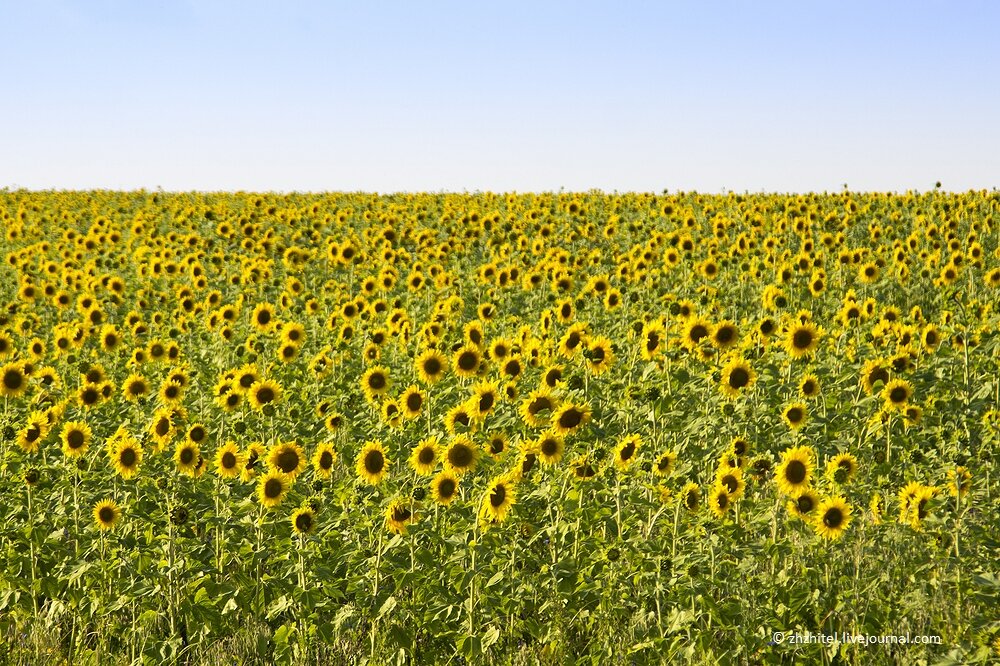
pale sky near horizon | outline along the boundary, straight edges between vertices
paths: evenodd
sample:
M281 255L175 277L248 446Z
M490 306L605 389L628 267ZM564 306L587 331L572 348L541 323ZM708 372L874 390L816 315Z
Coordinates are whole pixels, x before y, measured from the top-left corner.
M606 191L763 191L928 190L939 180L945 190L1000 188L1000 3L984 1L808 1L600 2L306 2L0 0L0 63L4 92L0 106L0 187L200 190L533 191L602 189Z

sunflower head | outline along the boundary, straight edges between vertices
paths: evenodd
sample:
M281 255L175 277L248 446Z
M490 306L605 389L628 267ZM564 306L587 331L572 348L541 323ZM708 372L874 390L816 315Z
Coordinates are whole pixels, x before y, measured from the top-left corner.
M109 499L105 499L94 505L93 512L94 521L98 529L104 531L112 529L119 520L121 513L120 509L115 501Z
M370 485L378 485L387 473L390 462L386 455L385 449L380 441L368 441L364 445L358 455L355 466L358 477Z

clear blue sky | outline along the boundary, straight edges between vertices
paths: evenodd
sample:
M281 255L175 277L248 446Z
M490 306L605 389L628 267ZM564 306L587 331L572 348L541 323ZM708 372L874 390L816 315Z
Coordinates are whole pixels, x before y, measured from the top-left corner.
M0 187L303 190L587 190L811 191L931 189L939 179L949 191L1000 186L1000 2L850 1L531 2L427 1L284 2L0 0Z

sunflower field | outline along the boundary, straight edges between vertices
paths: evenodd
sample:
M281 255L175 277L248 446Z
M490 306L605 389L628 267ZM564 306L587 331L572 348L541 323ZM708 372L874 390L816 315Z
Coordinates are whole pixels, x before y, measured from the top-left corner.
M0 664L598 664L991 663L1000 653L1000 193L672 194L206 194L151 192L0 192L0 396ZM774 634L937 636L937 642L864 645L849 639L789 645Z

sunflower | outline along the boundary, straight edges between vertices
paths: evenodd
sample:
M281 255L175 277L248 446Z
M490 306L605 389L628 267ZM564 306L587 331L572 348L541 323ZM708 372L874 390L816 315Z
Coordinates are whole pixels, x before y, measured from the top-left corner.
M337 454L334 447L331 443L325 442L318 445L312 457L312 463L316 477L324 479L330 478L333 467L337 459Z
M99 530L104 531L112 529L120 517L121 512L116 502L109 499L105 499L95 504L93 511L94 522Z
M143 376L137 373L131 373L125 380L122 385L122 393L125 399L131 402L144 397L150 393L150 386Z
M789 355L796 359L810 356L814 352L818 345L818 341L822 334L820 330L810 322L799 322L790 328L787 333L784 346Z
M564 436L574 432L589 421L591 417L591 412L589 406L585 405L578 405L571 403L566 403L556 409L551 419L551 428L556 434Z
M516 500L515 485L509 477L505 475L492 478L483 497L480 512L481 517L488 519L493 522L498 523L505 521L513 504Z
M745 484L743 479L742 470L738 467L731 467L727 468L719 468L716 474L716 485L724 488L732 501L736 501L743 495Z
M954 497L964 497L970 489L972 476L970 471L965 466L958 466L947 471L949 494Z
M830 497L822 501L817 508L814 525L817 533L825 539L834 540L839 539L844 533L852 518L852 509L842 497Z
M480 351L475 347L471 345L465 345L456 351L453 357L452 364L458 377L468 378L476 376L480 369L481 359Z
M495 460L500 458L507 451L507 437L502 433L498 432L492 434L488 437L484 447L487 453Z
M691 351L695 351L703 339L710 338L712 333L711 324L707 321L699 317L691 317L685 324L682 335L682 344Z
M883 520L882 516L885 512L885 502L883 498L879 493L874 493L869 504L869 511L873 524L881 524Z
M420 380L426 384L432 384L437 382L444 376L447 371L447 358L434 349L426 349L415 359L415 366Z
M542 378L542 384L549 389L555 389L559 383L563 380L563 368L559 365L553 365L546 368Z
M221 478L230 479L239 476L244 464L243 456L234 442L229 441L217 450L215 458L215 466L216 472Z
M558 346L558 354L566 358L571 358L579 352L585 341L587 326L584 322L572 324L560 340Z
M795 495L810 486L814 464L815 454L811 446L799 446L782 452L781 461L776 471L776 481L780 492L787 495Z
M756 378L756 374L748 362L741 358L734 358L723 368L720 387L723 394L729 397L734 398L739 396L743 390L748 389L752 386Z
M856 457L849 453L842 453L835 456L828 461L826 468L826 477L832 482L839 485L843 485L852 479L857 472L858 464Z
M251 316L251 325L257 330L263 332L269 331L275 325L275 313L274 306L268 303L260 303L254 309Z
M708 504L710 511L719 518L723 518L732 505L732 500L726 488L720 485L715 485L710 492L708 500Z
M28 377L24 370L23 363L13 362L5 365L0 369L0 396L7 398L15 398L24 394L28 388Z
M558 407L559 401L550 391L544 388L540 388L531 392L521 404L519 412L527 425L534 427L541 427L547 424L551 415Z
M208 436L208 432L205 426L200 423L196 423L189 428L186 435L187 440L195 444L200 445L206 442Z
M438 439L435 437L428 437L417 444L413 449L408 461L411 467L417 474L425 476L432 474L440 458L440 448Z
M921 344L926 353L933 353L938 347L943 339L939 328L933 324L928 324L923 330L921 336Z
M677 456L676 452L669 450L662 453L657 459L654 465L653 470L656 475L663 477L669 475L673 470L676 462Z
M474 413L475 416L480 419L493 412L500 398L498 387L495 383L483 381L472 388L472 395L468 401L468 405Z
M271 470L259 478L257 489L258 499L263 506L269 508L273 508L279 505L283 500L291 486L291 482L284 474L277 470Z
M665 330L662 324L658 322L648 322L643 325L641 336L642 345L641 350L641 355L644 360L653 360L662 350L666 335Z
M464 435L459 435L454 438L444 453L444 461L447 468L459 475L472 471L475 467L478 459L478 450L470 439Z
M137 473L143 457L143 451L141 446L130 434L124 433L117 438L117 442L111 452L111 462L117 473L125 479L130 479Z
M237 370L233 378L236 383L235 390L242 393L248 393L254 384L262 380L262 376L255 365L247 364Z
M76 458L82 456L87 452L92 435L91 429L87 423L71 421L65 423L61 431L62 448L63 454L69 458Z
M388 370L381 366L374 366L366 371L361 379L361 388L366 398L370 401L375 400L377 396L381 396L387 393L391 385Z
M247 395L251 405L255 410L260 411L266 406L277 402L281 399L283 391L281 385L276 382L269 380L259 380L252 385L249 390Z
M268 466L272 469L276 469L287 475L292 480L306 468L307 462L302 448L298 443L294 442L284 442L276 444L270 449L267 460Z
M614 463L617 468L624 471L630 466L637 456L639 450L643 444L641 437L637 434L623 436L614 450Z
M598 473L589 455L584 454L574 459L570 466L576 480L585 481L593 479Z
M884 361L877 359L865 361L861 373L861 380L862 386L866 394L871 395L874 391L878 383L887 384L890 379L889 371Z
M819 380L817 376L813 374L806 374L800 381L798 387L800 395L804 398L811 399L819 396L821 388Z
M261 461L266 451L262 444L258 442L253 442L247 447L245 463L240 473L241 480L245 482L249 481L256 477L257 473L261 466Z
M583 353L585 360L585 366L586 370L595 375L600 376L609 370L615 361L615 356L611 342L607 337L602 336L589 339Z
M808 521L815 515L815 511L819 503L819 497L813 489L806 488L792 495L786 506L789 512L798 517Z
M437 474L431 482L430 489L435 502L441 505L447 506L453 501L458 494L459 486L459 480L457 476L449 470L445 469Z
M545 432L536 441L534 445L533 450L537 452L538 458L542 464L551 465L558 463L561 459L565 449L565 443L563 439L559 434L552 432Z
M679 495L680 500L688 511L694 512L698 509L701 503L701 491L698 485L693 482L688 482Z
M378 485L386 474L391 462L386 456L385 448L380 441L367 441L362 448L357 457L355 468L358 477L371 485Z
M918 530L922 528L923 521L930 515L932 500L936 497L938 490L934 487L921 485L916 491L908 503L905 522L908 522L913 529Z
M415 385L411 385L400 395L397 406L401 407L404 417L408 419L413 419L418 417L424 404L426 397L424 393Z
M38 449L39 443L47 433L48 429L48 419L43 412L33 412L25 426L17 434L17 441L20 448L27 453L35 453Z
M450 434L455 434L460 431L463 432L475 431L477 426L478 421L475 417L475 407L467 401L451 408L446 414L444 419L446 431Z
M200 446L189 441L182 441L176 446L173 458L179 472L193 477L199 464L200 454Z
M737 345L739 341L739 331L736 325L728 320L723 320L714 326L710 337L712 345L721 351L725 351Z
M295 534L304 535L312 534L315 529L315 513L310 507L300 507L293 512L290 518L292 528Z
M884 387L881 394L884 404L887 409L905 413L909 400L913 394L912 386L906 380L897 378L889 381Z
M389 531L396 534L405 534L407 526L417 521L416 507L410 500L396 499L387 506L385 516L386 526Z
M805 424L807 417L807 409L805 404L800 402L796 402L787 406L784 410L782 416L789 428L796 430L800 428Z

